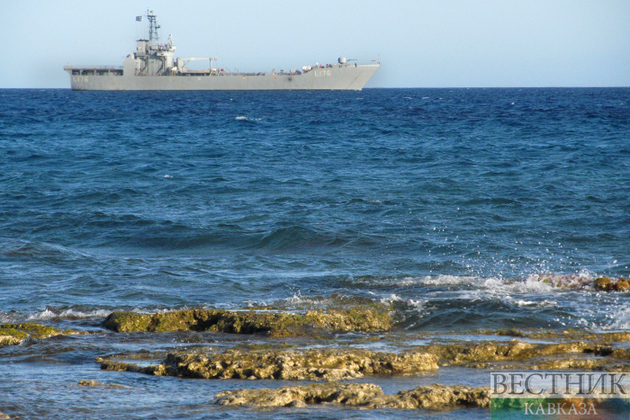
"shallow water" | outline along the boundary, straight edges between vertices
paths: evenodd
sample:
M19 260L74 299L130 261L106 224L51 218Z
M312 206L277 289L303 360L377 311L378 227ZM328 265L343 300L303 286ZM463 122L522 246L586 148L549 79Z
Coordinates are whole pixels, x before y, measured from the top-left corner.
M359 92L74 92L66 90L0 90L0 307L0 323L30 321L87 331L103 331L100 322L114 309L153 311L188 307L235 308L273 306L283 310L299 310L306 305L325 306L336 300L331 295L366 297L394 305L401 330L412 333L507 328L551 328L583 327L600 331L630 330L627 294L594 292L592 282L597 276L630 277L628 250L630 231L630 88L599 89L369 89ZM25 418L175 418L246 418L256 416L376 418L407 415L403 412L369 412L327 407L261 412L211 406L214 393L234 387L281 386L278 382L196 381L100 371L94 357L147 350L164 351L196 343L230 343L230 337L183 334L127 336L106 332L101 335L58 337L2 349L0 412ZM86 389L75 385L82 379L121 383L127 390ZM485 416L488 412L469 410L440 414L447 418ZM468 384L480 382L476 373L457 374ZM394 379L387 390L415 381ZM435 380L447 382L448 371Z

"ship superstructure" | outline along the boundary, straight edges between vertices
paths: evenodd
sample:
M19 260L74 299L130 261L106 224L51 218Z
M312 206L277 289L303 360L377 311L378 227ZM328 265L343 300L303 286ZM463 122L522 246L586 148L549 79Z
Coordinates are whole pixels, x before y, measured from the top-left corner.
M358 65L343 57L339 58L336 64L304 66L299 70L284 72L271 71L250 73L232 72L212 67L217 57L199 57L175 58L175 47L171 34L165 44L159 42L157 15L148 9L146 17L149 24L149 39L138 39L135 51L127 56L122 67L83 67L65 66L64 69L70 74L72 90L361 90L367 82L378 69L381 64ZM186 67L190 61L208 61L208 68L201 70L190 70ZM139 15L136 20L143 19Z

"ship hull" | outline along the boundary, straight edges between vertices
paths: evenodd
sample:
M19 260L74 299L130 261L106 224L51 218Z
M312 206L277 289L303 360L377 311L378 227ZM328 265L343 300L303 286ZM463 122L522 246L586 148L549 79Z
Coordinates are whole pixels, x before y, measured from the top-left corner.
M121 75L104 75L74 74L69 70L72 90L183 90L356 90L361 90L367 82L378 69L380 64L362 65L334 66L322 68L317 68L302 74L257 74L227 73L216 75L196 75L182 74L167 76L137 76L126 72Z

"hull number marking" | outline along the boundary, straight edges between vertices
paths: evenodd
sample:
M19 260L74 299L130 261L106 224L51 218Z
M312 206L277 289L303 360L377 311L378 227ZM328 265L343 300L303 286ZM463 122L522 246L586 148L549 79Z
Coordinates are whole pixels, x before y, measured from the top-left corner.
M314 70L314 76L316 77L331 76L331 70Z

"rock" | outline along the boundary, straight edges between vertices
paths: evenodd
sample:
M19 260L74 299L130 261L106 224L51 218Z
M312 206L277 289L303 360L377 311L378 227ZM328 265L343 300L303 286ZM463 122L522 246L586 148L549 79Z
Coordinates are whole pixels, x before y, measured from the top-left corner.
M501 336L508 336L524 338L526 337L526 334L522 331L520 331L514 328L506 330L504 329L500 329L491 333Z
M78 384L78 386L91 386L89 387L98 386L102 386L106 384L98 382L91 380L80 380Z
M35 323L23 323L19 324L10 324L15 328L27 333L33 337L37 339L46 338L57 335L64 334L64 332L55 328ZM66 333L73 333L69 329Z
M215 404L224 405L248 405L260 407L274 407L305 406L310 404L335 403L357 406L365 406L373 399L387 397L379 386L371 384L349 384L328 383L324 384L313 384L306 386L296 386L277 389L241 389L234 391L225 391L216 395Z
M417 408L432 409L442 409L455 406L477 407L490 408L490 388L475 388L457 385L453 386L447 386L438 384L434 384L429 386L420 386L412 390L399 392L396 396L398 401L405 402L417 403ZM379 405L373 408L380 408ZM402 406L398 408L408 408Z
M606 277L598 277L593 283L595 290L602 291L610 291L612 286L612 284L610 278Z
M538 340L552 341L563 340L576 340L603 343L612 343L622 341L630 341L630 332L597 333L582 329L575 329L571 328L566 330L537 330L526 335L528 338Z
M358 307L342 310L330 310L323 312L319 310L308 311L305 316L307 323L311 323L322 328L334 331L388 331L391 327L391 316L383 308L373 307Z
M20 331L26 333L36 339L46 338L57 335L66 335L87 334L89 333L71 330L69 329L65 330L61 330L48 326L36 323L22 323L18 324L6 324L0 325L0 329L5 328L12 328Z
M0 325L0 346L9 345L18 345L25 339L29 337L36 339L42 339L57 335L82 334L88 334L70 330L62 331L45 325L34 323L21 323L19 324L4 324Z
M0 420L6 420L10 419L10 416L7 415L1 412L0 413Z
M110 389L125 389L129 387L123 385L112 383L103 383L91 380L80 380L77 385L79 386L92 387L104 387Z
M102 359L98 359L102 369L139 372L148 374L210 379L271 379L294 380L336 380L360 377L367 375L382 375L407 374L438 369L436 355L411 351L399 353L387 353L356 350L320 349L300 351L258 350L246 352L231 350L221 353L170 353L161 365L144 367Z
M616 343L630 341L630 332L600 333L579 329L569 329L558 331L537 330L522 334L529 338L546 341L535 343L513 339L509 341L459 341L443 343L445 336L437 335L437 343L420 346L401 352L378 352L361 349L343 348L295 349L279 348L270 343L262 347L256 346L248 350L230 350L219 352L211 348L185 352L170 353L158 365L146 366L118 362L115 357L98 360L102 369L136 372L159 376L170 376L213 379L245 379L320 380L332 381L374 375L408 375L428 370L434 370L441 366L459 366L471 368L528 369L609 369L616 371L630 365L630 349ZM147 354L140 354L141 358L147 359Z
M321 328L333 331L385 331L391 329L391 317L385 308L375 305L367 307L363 306L344 309L323 311L319 310L308 311L305 315L279 312L268 312L212 310L195 309L153 314L142 314L118 311L111 314L104 320L103 327L118 332L133 332L137 331L158 332L183 330L200 331L210 331L243 334L266 333L272 336L281 336L298 335L301 328L308 326Z
M469 366L473 363L477 368L481 362L502 361L521 361L543 357L564 357L568 354L575 353L594 353L602 344L571 341L558 343L533 344L512 339L509 343L479 342L470 342L446 344L436 344L419 348L420 351L437 355L440 359L440 366Z
M447 386L436 384L429 386L421 386L409 391L402 391L395 395L391 396L386 395L379 386L372 384L349 384L328 383L324 384L313 384L306 386L296 386L277 389L241 389L234 391L226 391L216 394L214 403L221 405L247 405L261 407L278 407L301 406L326 403L335 403L355 407L371 408L432 409L445 409L459 406L488 408L490 404L490 390L486 388L474 388L462 386Z
M614 281L607 277L599 277L593 282L593 286L595 290L602 291L615 291L624 292L630 290L630 280L624 278L620 278Z
M0 346L19 345L22 341L28 337L27 333L19 331L12 327L6 325L12 325L10 324L7 324L0 326Z
M377 352L359 349L318 349L296 350L277 349L229 350L223 352L203 351L170 353L160 364L151 366L122 363L113 359L98 359L102 369L144 373L149 375L212 379L243 379L322 380L332 381L374 375L408 375L423 371L436 370L440 366L462 366L472 368L489 368L493 366L550 369L579 368L590 369L608 366L614 369L630 359L630 349L611 347L614 339L628 340L628 334L584 334L576 332L575 337L591 338L587 341L569 341L553 343L529 343L514 339L507 342L462 342L422 346L402 352Z

